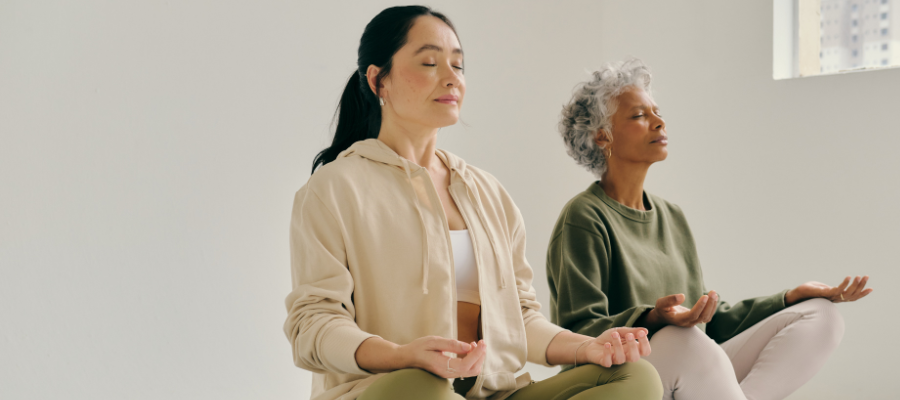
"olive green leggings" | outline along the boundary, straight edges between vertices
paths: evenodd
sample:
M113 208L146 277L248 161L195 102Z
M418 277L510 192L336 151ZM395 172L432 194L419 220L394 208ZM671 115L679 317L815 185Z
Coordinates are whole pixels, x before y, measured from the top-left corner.
M575 368L542 381L523 387L506 399L510 400L607 400L627 399L632 400L659 400L662 396L662 387L659 376L653 366L644 360L607 368L595 365L586 365ZM420 369L404 369L389 373L376 381L364 391L358 400L461 400L465 398L456 392L470 389L471 384L456 384L457 390L447 380ZM467 383L470 379L461 381Z

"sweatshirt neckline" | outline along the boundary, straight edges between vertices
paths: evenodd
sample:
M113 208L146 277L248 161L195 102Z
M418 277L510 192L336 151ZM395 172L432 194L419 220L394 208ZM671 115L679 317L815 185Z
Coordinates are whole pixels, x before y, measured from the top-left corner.
M648 223L652 221L655 216L658 208L647 194L645 190L641 193L644 201L651 206L651 210L645 211L634 209L626 206L620 203L608 196L599 184L599 181L595 181L591 185L588 190L601 200L608 206L621 215L626 218L637 222Z

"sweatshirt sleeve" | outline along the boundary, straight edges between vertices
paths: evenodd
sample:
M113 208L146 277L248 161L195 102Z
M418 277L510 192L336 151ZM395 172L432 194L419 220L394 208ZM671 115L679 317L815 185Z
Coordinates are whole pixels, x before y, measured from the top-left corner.
M632 327L641 315L653 307L647 304L628 308L616 314L610 314L608 297L610 277L609 241L602 232L596 232L562 221L561 229L551 241L548 249L547 264L548 278L553 296L552 320L560 326L581 334L594 337L613 327Z
M709 337L718 343L722 343L734 337L760 321L785 308L784 296L788 290L772 295L744 300L732 306L724 301L719 301L717 309L712 319L706 326L706 332ZM703 293L707 293L705 287Z
M546 366L551 366L548 362L546 356L547 348L555 336L566 329L560 327L548 321L540 311L541 305L537 300L536 292L532 285L533 281L533 271L527 260L526 255L525 241L526 235L521 216L516 209L517 222L512 234L512 255L517 288L526 332L527 348L527 361Z
M306 186L296 193L291 221L290 235L292 290L285 300L288 316L284 325L284 331L292 346L294 363L301 368L315 372L331 372L361 375L371 375L366 371L361 369L356 362L355 355L357 348L367 339L374 336L361 330L355 322L355 309L352 299L354 281L348 269L341 226L332 213L310 187Z

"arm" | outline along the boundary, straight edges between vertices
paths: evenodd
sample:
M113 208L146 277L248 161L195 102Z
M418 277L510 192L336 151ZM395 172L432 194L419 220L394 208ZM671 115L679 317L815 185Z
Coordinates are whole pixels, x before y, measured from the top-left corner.
M355 354L361 343L375 336L360 330L355 321L355 308L351 298L354 285L352 277L346 265L346 256L340 224L327 207L311 189L309 184L296 193L290 229L292 291L285 300L288 316L284 326L284 331L292 346L294 362L296 366L315 372L332 372L363 375L370 374L357 365Z
M628 308L617 314L610 314L608 297L610 268L608 247L609 243L603 232L595 232L566 223L556 237L552 239L548 249L547 266L548 278L555 299L553 313L554 321L561 326L589 336L596 336L613 327L632 327L645 312L653 307L649 305L644 305Z
M513 264L517 289L526 333L528 361L546 366L552 366L547 357L547 352L551 342L560 332L565 333L565 329L549 322L540 312L541 305L537 300L535 291L532 285L533 279L533 271L527 261L525 254L525 230L519 210L513 206L515 219L511 239Z

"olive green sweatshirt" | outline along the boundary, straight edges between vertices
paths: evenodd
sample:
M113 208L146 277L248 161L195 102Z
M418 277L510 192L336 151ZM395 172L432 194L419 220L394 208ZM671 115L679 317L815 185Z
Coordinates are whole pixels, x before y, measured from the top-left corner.
M644 193L644 203L650 207L646 212L624 206L606 195L601 186L596 182L572 199L563 209L551 237L547 257L547 273L551 294L551 322L577 333L595 337L611 327L633 326L643 314L653 308L657 299L667 295L683 293L686 299L684 306L691 308L706 292L696 248L687 222L680 208L658 197ZM718 343L726 341L763 319L784 308L784 291L774 295L745 300L732 306L721 300L710 323L697 326Z

